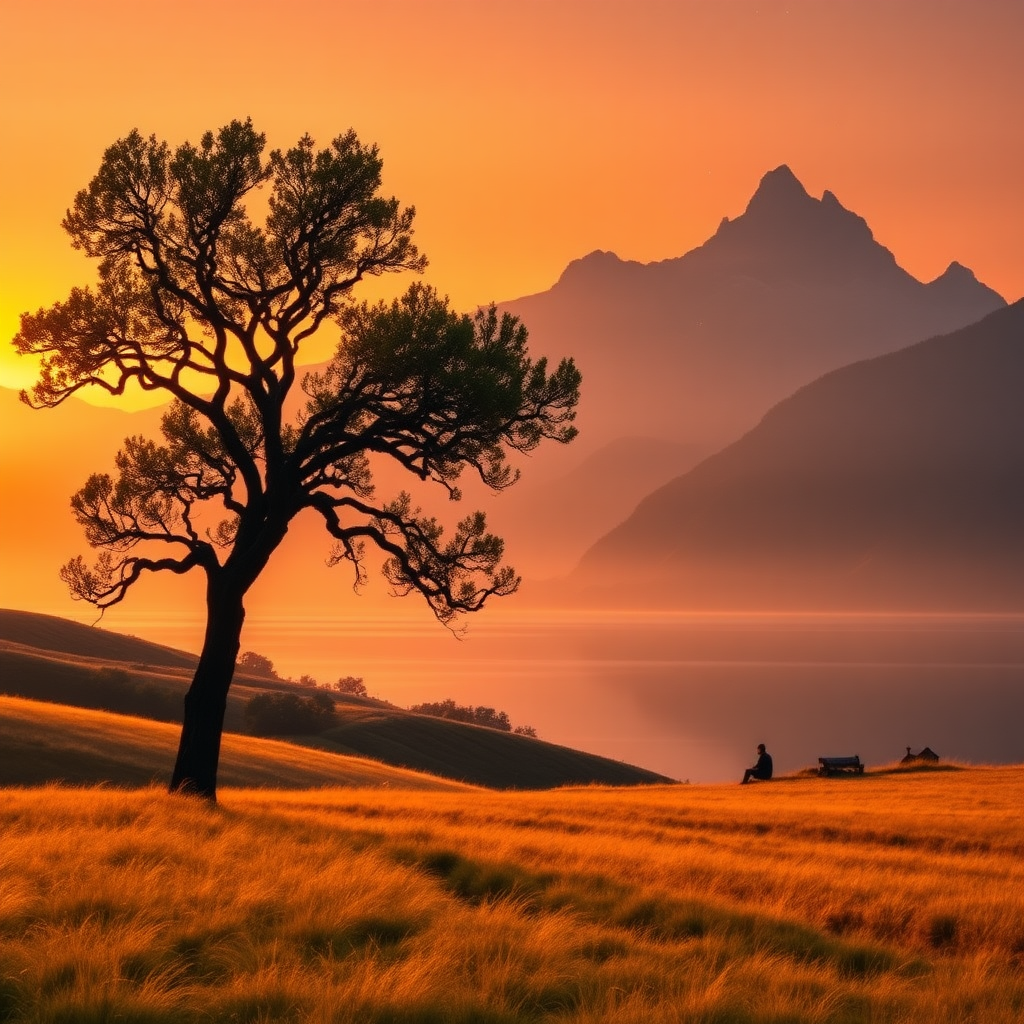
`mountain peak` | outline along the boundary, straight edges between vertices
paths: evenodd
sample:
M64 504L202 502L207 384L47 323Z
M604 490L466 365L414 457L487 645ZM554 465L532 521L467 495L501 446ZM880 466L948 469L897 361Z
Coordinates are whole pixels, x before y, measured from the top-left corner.
M966 303L976 307L978 317L994 306L1004 306L1005 302L1000 295L978 280L973 271L956 261L952 261L940 276L928 283L927 287L934 296L942 296L945 300L961 304Z
M714 237L702 247L706 258L728 262L745 273L764 281L796 276L809 276L817 279L876 278L880 275L905 274L896 265L892 253L877 243L864 219L844 207L833 192L825 190L820 200L810 195L788 165L783 164L763 175L743 215L733 220L724 219Z
M811 198L788 165L783 164L763 175L759 184L747 207L747 213L760 207L770 206L774 207L786 206L805 201Z
M940 282L960 282L973 283L977 281L975 274L968 268L954 260L949 264L944 272L931 283L934 284Z
M569 285L584 287L599 286L608 286L619 279L622 274L642 270L643 265L635 261L621 259L615 252L601 250L594 250L588 254L570 262L562 273L557 284L562 286Z

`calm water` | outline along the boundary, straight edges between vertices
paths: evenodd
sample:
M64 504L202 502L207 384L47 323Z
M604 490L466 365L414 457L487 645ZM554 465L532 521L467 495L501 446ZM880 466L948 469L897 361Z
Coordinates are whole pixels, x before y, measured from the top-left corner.
M720 781L736 778L755 757L755 744L765 741L781 772L817 763L818 756L858 754L869 764L887 763L928 744L944 758L977 762L1024 762L1024 617L602 614L498 616L489 612L471 621L467 636L459 640L431 619L373 618L311 621L251 616L247 623L242 647L268 655L283 675L311 674L322 683L350 674L363 677L370 692L401 706L448 697L507 710L514 724L532 724L542 738L641 765L677 779ZM112 628L195 651L201 631L199 620L137 620L109 624Z

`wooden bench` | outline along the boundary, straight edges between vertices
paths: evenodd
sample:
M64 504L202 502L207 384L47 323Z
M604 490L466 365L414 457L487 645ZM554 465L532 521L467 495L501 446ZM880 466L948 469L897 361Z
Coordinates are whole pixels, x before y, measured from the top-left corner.
M842 757L819 757L818 775L827 775L843 773L850 773L863 774L864 766L858 755Z

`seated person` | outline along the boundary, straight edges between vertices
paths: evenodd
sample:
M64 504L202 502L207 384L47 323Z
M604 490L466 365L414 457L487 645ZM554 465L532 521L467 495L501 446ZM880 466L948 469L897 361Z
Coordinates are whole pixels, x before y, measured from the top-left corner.
M758 757L756 764L752 767L745 770L744 776L741 784L745 784L753 780L766 781L772 779L773 769L773 764L772 757L766 752L766 748L764 744L757 745Z

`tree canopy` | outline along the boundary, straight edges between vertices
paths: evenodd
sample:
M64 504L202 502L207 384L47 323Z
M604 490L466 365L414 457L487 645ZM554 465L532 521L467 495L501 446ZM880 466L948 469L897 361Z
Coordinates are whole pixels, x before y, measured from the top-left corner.
M289 149L266 152L266 140L247 119L175 147L135 131L106 149L97 175L76 197L62 224L76 247L98 261L98 281L45 310L23 315L15 347L43 358L39 379L24 399L35 406L52 408L88 386L120 396L132 385L170 397L159 439L128 437L116 457L115 473L95 472L71 501L74 513L99 556L91 564L79 555L61 570L74 595L104 609L117 604L146 573L202 571L207 579L207 633L195 680L186 700L185 728L172 787L213 794L224 702L238 652L246 595L299 512L313 509L334 541L332 563L347 563L362 583L367 545L384 552L384 574L396 594L419 593L441 621L481 608L488 596L511 594L519 582L480 511L463 517L449 535L404 492L378 497L373 467L387 459L458 500L460 475L468 469L494 490L510 486L518 478L508 453L530 451L545 439L570 442L581 377L570 360L550 370L545 359L529 356L525 326L493 307L457 314L433 288L417 282L391 303L355 303L351 290L368 276L425 269L425 260L412 241L414 210L380 194L382 163L376 147L363 145L350 130L320 150L308 135ZM299 375L302 343L324 328L337 332L337 353L321 371ZM285 402L297 384L303 395L299 414L290 417ZM204 768L185 755L196 744L206 750ZM261 226L252 216L266 209Z

